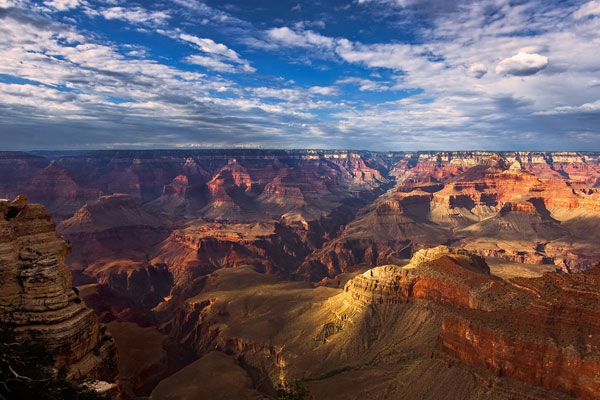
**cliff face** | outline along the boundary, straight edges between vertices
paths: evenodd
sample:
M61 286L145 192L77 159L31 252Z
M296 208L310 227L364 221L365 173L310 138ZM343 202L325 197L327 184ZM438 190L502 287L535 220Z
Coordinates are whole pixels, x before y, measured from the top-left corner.
M65 366L71 379L93 379L115 382L117 377L115 344L92 310L83 303L72 286L71 274L64 262L71 248L56 232L51 216L40 204L27 204L27 197L19 196L14 201L0 200L0 321L14 327L17 338L29 339L42 343L54 356L57 366Z
M600 328L600 267L584 272L573 274L548 273L538 278L516 278L506 281L491 276L484 260L468 251L441 246L417 252L409 264L403 267L393 266L376 267L350 280L344 288L348 315L364 314L365 307L380 304L401 304L419 298L449 307L446 311L437 340L436 349L459 359L470 365L486 369L499 377L506 377L565 393L579 398L595 399L600 391L600 338L597 334Z
M586 270L600 260L598 225L600 214L600 157L599 153L571 152L542 153L534 152L405 152L244 150L164 151L98 151L58 158L52 162L24 153L0 153L0 172L10 177L1 186L6 194L25 189L63 221L58 228L76 248L67 261L76 283L109 282L109 275L120 275L116 281L128 280L121 288L147 287L157 295L145 303L158 301L171 284L145 283L151 276L197 276L220 268L253 265L259 270L284 276L298 269L295 276L314 281L363 268L396 263L421 249L442 244L458 245L482 255L518 262L555 265L566 271ZM254 236L252 226L277 226L276 234ZM14 165L23 166L22 179L16 179ZM229 234L217 235L212 232L215 226Z
M483 258L461 249L456 249L443 246L420 250L413 256L410 263L403 267L391 265L377 267L357 276L345 285L344 290L349 296L354 306L365 306L371 304L394 304L407 302L412 298L426 299L454 307L467 307L477 309L484 309L488 306L479 299L486 294L490 294L494 283L503 286L501 282L492 282L492 286L481 292L475 292L472 288L476 288L489 281L489 268ZM499 287L495 290L503 290Z
M485 256L497 257L516 262L536 264L554 264L566 271L585 270L600 260L600 255L593 244L600 238L596 235L600 213L600 194L594 186L600 172L597 154L561 153L441 153L418 153L407 159L396 161L390 173L396 177L396 186L380 197L320 250L313 252L300 267L300 273L309 279L317 280L325 276L331 277L361 267L391 263L422 248L449 243L456 244Z
M376 267L350 279L342 289L285 281L244 268L219 270L199 279L158 308L168 318L162 328L175 340L194 350L198 357L215 350L231 355L246 371L252 371L254 386L266 393L279 382L303 378L316 398L404 398L541 399L596 398L600 390L599 304L597 269L575 274L550 273L538 278L517 278L507 281L493 275L483 258L464 249L439 246L418 251L406 266L390 265Z
M512 377L534 384L562 391L579 398L596 399L600 390L600 339L597 334L600 328L600 267L588 271L574 274L546 274L542 277L533 279L512 279L514 298L521 299L526 292L534 296L522 307L504 307L489 313L474 311L466 311L445 319L438 341L438 348L466 362L486 368L499 375Z

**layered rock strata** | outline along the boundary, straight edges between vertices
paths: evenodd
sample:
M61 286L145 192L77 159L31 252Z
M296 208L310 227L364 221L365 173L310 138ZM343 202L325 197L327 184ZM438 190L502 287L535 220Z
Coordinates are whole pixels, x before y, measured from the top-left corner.
M93 379L115 382L117 377L116 348L112 338L98 321L97 316L81 300L72 285L70 272L66 266L65 261L71 246L56 233L55 226L50 215L40 204L27 204L26 196L19 196L14 201L0 200L0 321L14 327L15 333L20 340L32 340L43 344L53 355L57 365L66 367L68 377L74 379Z
M448 307L439 332L436 348L473 366L484 368L499 377L506 377L585 399L596 399L600 393L600 282L600 267L576 274L548 273L538 278L515 278L505 281L491 276L484 259L464 250L442 246L417 252L409 264L403 267L390 265L374 268L350 280L344 288L347 298L342 319L349 319L348 315L364 312L365 307L381 304L399 304L415 299L425 299Z
M273 394L273 388L279 382L303 379L315 398L339 399L356 397L366 399L392 398L505 399L568 399L572 396L590 399L599 393L596 336L598 329L597 284L594 270L571 275L552 273L539 278L504 280L493 275L483 258L464 249L440 246L418 251L406 266L388 265L374 268L349 280L343 289L312 285L306 282L284 282L271 275L259 274L249 268L219 270L198 279L158 308L167 319L162 329L174 339L192 349L199 357L216 350L231 356L252 378L254 388L267 395Z

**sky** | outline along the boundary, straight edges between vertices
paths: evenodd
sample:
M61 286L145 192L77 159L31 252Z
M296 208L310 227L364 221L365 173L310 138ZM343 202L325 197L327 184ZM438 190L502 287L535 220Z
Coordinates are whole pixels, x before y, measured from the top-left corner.
M600 1L498 0L464 1L448 0L337 0L328 1L242 0L220 1L183 0L135 1L111 0L0 0L0 150L174 148L298 148L387 150L600 150Z

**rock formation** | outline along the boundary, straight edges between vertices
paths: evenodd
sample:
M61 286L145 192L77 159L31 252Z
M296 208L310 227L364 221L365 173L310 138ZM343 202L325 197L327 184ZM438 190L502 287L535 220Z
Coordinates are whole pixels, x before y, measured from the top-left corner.
M549 273L537 278L499 279L482 257L463 249L440 246L418 251L408 264L379 266L353 277L340 289L297 282L283 282L247 268L220 270L199 279L158 308L168 318L163 328L174 339L191 348L200 359L197 368L212 369L207 355L216 350L231 356L249 375L260 392L270 394L277 382L303 379L315 398L346 398L354 396L367 399L392 398L507 399L523 398L540 399L596 398L600 390L597 335L600 310L598 284L599 270L595 269L577 274ZM176 390L199 394L202 389L183 382ZM156 395L174 383L167 379Z
M100 283L128 291L131 298L139 297L140 289L154 293L143 301L147 306L161 300L172 285L223 267L251 265L261 271L315 281L379 265L400 263L422 248L455 244L485 256L521 263L554 265L566 271L586 270L600 260L598 228L600 213L600 154L580 152L392 152L292 150L224 150L156 151L94 151L47 160L25 153L0 153L0 171L12 177L1 185L7 194L27 189L62 221L58 228L74 245L74 251L67 261L77 284ZM11 164L23 166L23 180L13 179L16 172ZM252 227L263 227L274 233L255 235ZM163 286L154 279L165 279Z
M525 161L522 154L504 154L504 158L496 154L454 154L440 153L435 162L425 154L420 155L415 167L397 161L393 174L397 176L397 184L320 250L313 252L304 262L299 272L307 278L317 280L325 276L331 277L357 267L386 264L422 248L440 244L455 243L485 256L497 257L516 262L536 264L554 264L566 271L587 269L600 260L600 256L592 244L600 238L596 235L600 212L600 197L590 184L596 178L584 180L579 174L576 179L571 179L565 171L574 169L564 166L556 173L558 164L547 164L547 158L535 158ZM572 161L593 176L598 176L598 162L575 157Z
M403 267L385 266L372 269L348 282L344 290L350 297L348 302L360 311L368 304L391 304L409 301L410 298L421 298L451 307L443 320L436 348L469 364L488 369L498 376L512 378L585 399L595 399L600 392L600 339L597 334L600 324L600 267L577 274L548 273L539 278L513 278L507 282L490 276L484 260L463 250L441 247L417 252L409 264Z
M253 396L273 395L276 383L303 378L317 398L445 397L452 398L593 398L597 391L597 271L593 268L600 260L600 154L580 152L406 152L233 150L162 151L96 151L49 159L25 153L0 153L0 173L7 175L0 188L7 198L25 190L57 214L58 230L75 248L67 259L68 245L56 235L51 217L38 205L27 205L23 198L1 202L3 242L1 316L25 336L44 340L73 376L106 376L114 346L95 317L72 290L66 262L89 305L117 330L120 347L131 350L121 364L127 365L128 391L147 395L158 380L176 368L164 349L182 346L199 361L166 382L155 394L160 396L194 372L222 365L243 384L230 387ZM149 331L162 349L144 363L136 364L130 332ZM181 393L203 393L194 386L181 388ZM559 269L573 274L540 274ZM520 273L538 278L512 278Z
M70 250L70 245L56 233L55 226L50 215L40 204L27 204L26 196L18 196L14 201L0 200L0 321L14 328L16 336L22 340L32 340L43 344L53 355L57 366L65 366L70 379L88 379L115 382L117 377L116 348L113 339L99 323L96 315L81 300L72 285L70 272L64 262Z

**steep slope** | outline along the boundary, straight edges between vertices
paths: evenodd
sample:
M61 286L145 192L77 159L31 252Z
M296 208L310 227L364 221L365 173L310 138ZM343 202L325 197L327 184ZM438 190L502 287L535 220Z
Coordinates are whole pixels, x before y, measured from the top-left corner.
M559 173L558 177L546 172L554 170L547 165L528 168L550 178L542 179L524 169L518 160L493 154L487 157L471 159L455 158L441 162L421 161L416 167L398 171L398 184L368 208L333 240L306 259L298 272L307 279L317 280L359 267L394 262L423 247L451 243L458 244L486 256L500 257L512 261L536 264L554 264L568 271L589 268L600 259L600 254L593 245L599 238L597 233L600 222L600 197L596 190L586 186L580 181L572 181ZM595 172L597 161L587 169Z
M68 261L77 285L95 282L104 284L139 303L148 306L153 306L169 293L172 280L168 271L149 263L151 249L167 237L169 233L169 221L147 212L130 196L123 194L115 194L108 196L102 196L95 200L87 203L70 218L61 222L57 230L72 243L74 250Z
M55 226L49 213L40 205L27 203L26 197L20 196L13 201L0 200L0 321L13 327L18 338L22 340L27 339L42 343L54 356L57 366L64 366L71 379L96 379L115 383L117 376L115 343L103 326L99 324L97 316L81 301L71 283L71 275L64 262L71 248L55 231Z
M353 278L341 289L296 282L282 282L271 276L259 274L248 268L220 270L201 278L158 308L168 319L163 328L175 339L191 348L200 356L215 350L231 355L253 380L255 389L269 395L278 382L301 379L316 398L389 398L567 399L570 394L583 398L599 393L596 360L598 353L595 335L590 336L600 309L595 302L576 305L580 295L570 283L571 276L547 274L540 278L505 280L493 276L483 258L465 250L442 247L418 251L405 267L391 265L377 267ZM550 282L563 282L553 287L569 287L560 294L573 309L561 316L559 309L549 306L554 301L555 289L539 290ZM578 290L590 291L590 299L595 299L597 287L592 279L596 271L573 275ZM555 364L554 379L546 371L545 361ZM543 322L542 327L530 332L531 326ZM575 315L584 315L583 321L571 319ZM198 390L184 385L181 390ZM572 368L563 367L570 361Z

